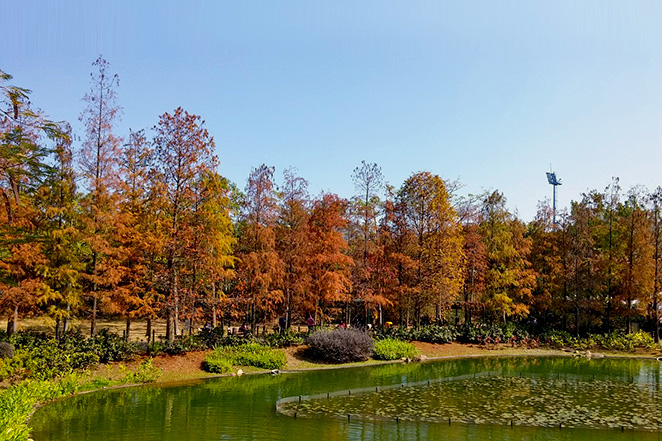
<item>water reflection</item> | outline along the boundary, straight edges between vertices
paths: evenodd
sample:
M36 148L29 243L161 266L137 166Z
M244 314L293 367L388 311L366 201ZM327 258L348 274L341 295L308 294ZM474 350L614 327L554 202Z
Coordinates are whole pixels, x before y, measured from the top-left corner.
M603 379L614 378L639 384L655 382L659 386L660 363L634 360L591 360L567 358L506 358L494 357L411 364L285 374L274 376L252 376L221 378L199 382L160 387L152 386L102 391L55 402L38 410L32 420L33 438L37 441L56 440L87 441L114 440L294 440L305 439L328 440L379 440L458 439L505 440L515 439L552 440L580 439L605 441L613 439L661 440L659 434L629 431L595 431L576 429L568 430L463 424L448 426L418 422L367 421L335 419L296 419L277 414L275 410L276 401L286 396L309 395L344 389L409 383L476 372L497 371L518 377L520 372L532 374L554 373L562 378L580 374Z

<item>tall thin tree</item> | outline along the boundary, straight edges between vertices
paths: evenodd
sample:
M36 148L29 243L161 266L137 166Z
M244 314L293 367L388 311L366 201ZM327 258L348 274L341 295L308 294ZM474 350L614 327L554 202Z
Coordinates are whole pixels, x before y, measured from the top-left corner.
M88 193L81 202L84 212L84 219L86 226L86 237L90 250L90 259L87 277L88 283L87 289L91 298L90 332L93 336L96 332L96 324L99 301L99 288L107 282L100 270L104 263L104 259L109 247L109 237L112 224L108 219L114 211L113 188L117 181L116 168L120 155L121 139L113 134L113 130L119 116L120 108L117 103L116 89L119 85L119 75L110 73L110 64L100 55L93 65L94 69L90 77L90 89L83 99L86 105L79 118L85 126L85 135L80 153L80 162L85 183Z

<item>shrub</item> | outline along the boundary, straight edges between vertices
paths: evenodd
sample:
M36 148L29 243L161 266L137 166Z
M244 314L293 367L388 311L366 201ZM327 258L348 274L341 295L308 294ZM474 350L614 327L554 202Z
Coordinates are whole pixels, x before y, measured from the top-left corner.
M530 338L529 332L521 325L509 322L508 323L495 325L484 325L480 324L472 325L464 325L458 329L457 340L468 343L489 344L504 343L519 344L529 342Z
M122 337L116 334L109 332L104 329L97 333L91 341L95 353L99 356L99 362L106 363L110 361L122 361L132 357L137 350L135 345L127 341Z
M222 341L222 346L238 346L246 344L248 342L253 342L252 338L250 337L246 337L234 334L230 334L232 335L227 335Z
M16 349L26 349L34 347L42 344L46 341L53 340L44 333L28 331L24 332L19 332L12 334L8 341L13 344Z
M375 343L374 348L374 358L381 360L395 360L407 357L411 358L418 355L418 350L412 343L391 339L384 339Z
M203 365L203 369L210 372L219 373L223 373L229 371L232 365L251 366L269 369L282 369L286 363L286 358L284 353L270 348L261 344L252 342L237 346L231 346L219 347L206 356Z
M610 350L629 351L636 348L653 349L656 345L651 335L645 332L641 331L629 334L617 331L607 334L602 334L590 335L586 337L576 337L564 331L547 331L543 336L542 340L551 347L559 348L564 347L570 347L577 350L585 350L593 348L598 348Z
M135 372L127 372L122 380L123 383L148 383L156 381L162 374L162 370L152 365L152 358L147 358L140 363Z
M454 327L450 326L428 325L422 327L411 329L410 340L414 340L423 342L436 343L442 344L454 341L457 337L457 333Z
M206 349L207 346L203 338L196 336L188 336L180 337L178 336L173 342L167 341L154 342L147 347L147 354L153 356L165 354L170 355L179 355L188 352L198 350Z
M406 327L397 326L393 326L389 327L380 326L373 328L372 335L375 340L380 340L389 338L392 339L404 341L408 341L412 339L410 330Z
M631 350L638 348L652 349L656 345L651 335L645 332L641 331L635 333L627 334L615 331L609 334L599 335L593 336L593 344L586 347L589 348L595 346L605 349L622 350Z
M229 359L222 355L213 352L207 356L203 362L202 367L205 371L212 373L218 373L220 374L230 372L232 369L232 363Z
M208 348L213 348L221 344L225 333L224 328L220 326L210 329L208 328L204 328L198 333L198 338L202 344Z
M261 339L266 345L277 348L281 348L293 346L302 344L304 340L300 335L291 331L288 331L283 333L277 332L271 333L273 334L268 334Z
M0 342L0 359L5 358L12 358L14 355L14 349L13 345L7 342L1 341Z
M374 344L372 338L365 332L353 329L340 328L330 331L322 331L316 332L310 335L307 340L309 347L309 353L313 358L334 363L343 363L366 360L371 356Z

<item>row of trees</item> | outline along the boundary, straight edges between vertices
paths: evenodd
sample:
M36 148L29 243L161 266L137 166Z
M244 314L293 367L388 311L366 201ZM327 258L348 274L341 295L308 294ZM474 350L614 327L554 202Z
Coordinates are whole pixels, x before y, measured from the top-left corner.
M86 106L80 118L85 128L82 144L74 153L70 126L65 123L52 123L31 107L28 90L9 85L10 75L2 74L3 96L0 169L3 180L1 189L5 209L1 214L0 271L0 301L4 310L10 312L8 332L15 331L20 314L45 313L56 319L56 333L68 330L70 318L75 314L89 313L92 334L96 332L96 320L99 313L124 316L127 320L127 334L133 318L167 318L169 338L176 334L181 311L193 311L200 306L195 302L225 278L232 265L233 226L229 215L230 191L228 182L218 174L213 139L204 127L204 121L180 108L162 115L153 129L153 138L149 141L144 131L132 132L124 141L113 132L119 110L116 101L117 76L109 74L108 63L99 57L91 78L91 90L84 98Z
M307 181L290 168L277 183L274 169L264 164L252 170L243 193L218 174L214 143L201 118L180 108L162 115L150 132L131 132L123 139L113 133L120 107L116 103L117 76L110 74L107 61L97 59L81 118L85 128L81 146L72 146L72 131L66 123L53 123L31 107L28 90L9 85L10 75L1 73L0 189L4 210L0 211L0 307L8 317L8 332L14 331L21 316L44 313L56 319L56 332L67 331L72 316L88 316L94 334L98 315L126 318L128 335L133 318L166 319L168 338L174 338L182 321L216 324L221 320L243 321L252 328L281 316L288 325L313 316L317 323L333 319L363 323L445 321L463 311L463 322L521 320L581 332L645 324L659 336L659 254L662 189L650 194L638 187L623 195L616 180L604 191L588 192L553 224L551 209L543 202L535 220L526 225L507 210L505 197L496 191L473 197L458 197L458 185L426 171L413 174L398 188L386 184L378 165L363 162L352 174L357 194L348 201L330 193L310 196Z

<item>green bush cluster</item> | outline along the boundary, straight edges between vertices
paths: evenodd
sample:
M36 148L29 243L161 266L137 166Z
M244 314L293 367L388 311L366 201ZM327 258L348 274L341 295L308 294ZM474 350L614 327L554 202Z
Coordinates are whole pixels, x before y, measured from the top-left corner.
M178 355L197 350L203 350L209 348L204 338L198 335L194 335L190 336L179 336L172 341L162 340L164 341L156 341L148 345L146 352L148 356L169 355Z
M263 335L256 337L233 335L226 335L221 327L210 329L203 329L197 334L191 336L177 337L173 342L163 341L158 341L151 344L147 347L147 354L151 356L155 356L163 354L172 355L177 355L191 351L200 350L224 346L237 346L252 342L256 342L270 347L279 348L287 347L303 343L303 338L298 334L290 331L283 333L275 333Z
M376 342L374 345L374 358L380 360L398 360L406 357L411 358L416 356L419 352L417 348L411 343L399 340L387 338Z
M224 373L230 371L233 365L244 366L252 366L267 369L282 369L286 363L286 358L284 353L258 343L252 342L234 346L228 346L218 347L205 357L203 364L203 369L209 372L216 373Z
M127 384L142 383L148 383L156 381L162 375L162 370L154 366L152 358L147 358L140 363L135 372L125 371L125 375L120 382Z
M565 331L548 331L542 337L546 344L552 347L559 348L567 347L579 350L597 349L629 351L639 348L648 349L652 349L656 347L656 343L650 334L642 331L628 334L627 333L615 331L607 334L598 334L581 337L574 336Z
M451 342L457 338L458 334L457 330L452 326L429 325L417 328L413 328L410 332L411 336L410 340L441 344Z
M48 379L77 370L81 370L95 365L101 362L121 361L131 357L137 352L136 345L126 342L122 337L103 330L93 337L88 337L79 332L67 332L58 340L43 333L21 332L15 333L10 337L4 336L15 348L14 357L0 359L0 381L7 378L21 378Z
M344 363L367 360L372 355L374 343L370 335L362 331L355 329L349 329L340 328L329 331L323 330L312 333L306 341L309 346L308 353L312 358L333 363Z
M456 341L481 344L512 343L520 343L529 339L530 335L526 328L513 323L493 325L482 325L484 324L462 326L444 325L433 324L410 328L401 326L395 326L387 328L380 327L373 331L373 336L378 340L389 338L404 341L417 341L441 344Z
M458 341L469 343L486 344L509 343L513 343L517 344L530 338L530 334L525 327L511 322L498 324L488 325L482 324L461 326L458 330Z
M304 340L301 335L290 330L282 333L276 332L262 336L259 338L262 343L271 347L278 348L283 348L303 344Z
M373 331L373 336L377 340L387 339L388 338L403 341L417 341L441 344L451 342L456 340L459 334L458 330L453 326L432 324L423 326L409 328L405 326L380 327Z

